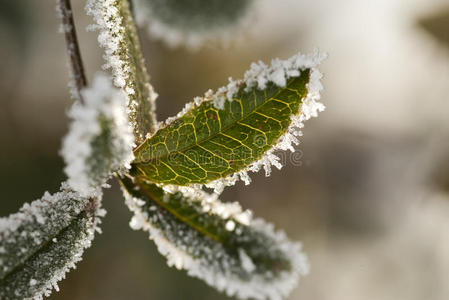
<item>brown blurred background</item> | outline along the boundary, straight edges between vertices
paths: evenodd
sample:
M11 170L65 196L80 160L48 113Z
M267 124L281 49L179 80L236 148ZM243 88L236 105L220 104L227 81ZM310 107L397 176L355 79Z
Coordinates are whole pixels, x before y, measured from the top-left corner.
M287 58L298 51L310 53L316 46L330 55L323 65L325 91L322 98L328 109L317 118L307 122L300 147L303 154L301 167L288 165L267 179L261 174L253 175L253 183L247 187L240 183L226 190L222 198L228 201L236 201L285 230L291 238L303 241L312 265L311 274L304 278L289 300L448 300L449 293L449 2L442 0L316 0L257 0L252 25L239 33L241 39L229 48L208 48L194 53L181 49L169 49L159 42L153 42L143 31L141 37L152 81L158 93L158 115L160 120L173 115L195 96L225 84L228 76L240 78L251 62L260 59L267 62L274 57ZM62 159L58 154L62 137L67 131L67 111L71 104L68 90L65 46L55 14L55 1L0 0L0 35L0 215L5 216L16 211L24 203L40 197L45 190L56 191L64 177ZM104 233L98 236L78 267L60 284L61 292L53 294L49 299L108 299L197 300L228 299L203 283L167 266L146 233L132 231L128 225L130 215L115 183L106 191L104 205L108 212L102 227ZM89 78L102 67L102 51L97 45L96 34L83 29L93 21L83 13L84 1L72 1L83 56Z

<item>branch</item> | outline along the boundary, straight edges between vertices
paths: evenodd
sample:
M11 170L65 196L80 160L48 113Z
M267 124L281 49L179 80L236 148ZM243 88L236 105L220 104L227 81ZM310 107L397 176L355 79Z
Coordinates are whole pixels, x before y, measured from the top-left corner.
M80 101L82 103L84 103L81 93L81 90L87 86L87 80L85 74L77 37L76 30L73 18L72 10L70 0L58 0L59 6L59 10L62 23L62 29L64 33L67 49L69 55L70 61L70 68L72 79L74 84L74 88L72 91Z

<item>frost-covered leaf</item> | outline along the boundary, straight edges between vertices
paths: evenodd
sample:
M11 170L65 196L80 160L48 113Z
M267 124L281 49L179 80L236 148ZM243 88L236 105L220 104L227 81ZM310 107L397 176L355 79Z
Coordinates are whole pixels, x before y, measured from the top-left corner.
M219 89L215 94L211 91L207 92L204 98L196 98L194 102L189 104L175 117L170 119L152 136L136 149L132 172L136 176L142 176L156 183L183 185L194 184L204 184L227 177L226 182L235 182L237 172L246 183L250 181L245 171L258 171L262 166L269 175L271 165L281 168L278 157L272 152L276 150L294 150L293 144L298 144L297 137L301 135L302 122L317 115L317 112L323 110L324 106L318 102L322 86L320 82L321 74L316 67L325 56L316 53L308 56L296 55L285 61L274 59L270 68L261 62L252 64L251 69L245 73L245 80L231 81L228 85Z
M75 263L81 260L81 256L85 248L89 247L100 222L99 217L104 215L105 211L100 208L101 194L97 194L94 198L86 198L71 190L67 184L63 183L60 192L51 195L47 191L42 198L34 201L30 204L25 204L18 213L0 219L0 299L42 299L42 295L49 295L54 287L58 291L57 281L64 279L70 268L75 268Z
M184 45L190 48L197 48L207 43L208 44L216 40L225 42L235 38L237 29L245 23L251 11L253 0L141 0L135 0L135 8L136 20L139 26L146 27L151 37L162 40L167 44L172 47Z
M299 277L308 273L307 257L301 251L301 245L288 240L283 232L275 232L272 225L260 219L251 220L251 212L243 211L238 203L222 203L215 196L196 189L171 187L163 189L143 179L124 177L121 181L127 204L134 213L130 226L134 229L142 229L150 232L150 239L154 240L160 253L167 257L168 265L187 270L189 275L199 278L219 290L242 299L278 300L287 296L296 285Z
M128 119L125 95L121 90L113 87L109 78L102 74L96 74L91 87L81 91L84 103L76 102L69 113L72 120L69 131L63 141L62 154L66 163L65 172L68 176L68 182L73 189L84 196L88 196L96 191L98 187L104 185L113 172L120 171L130 167L130 163L133 159L134 137Z
M144 140L148 132L151 132L156 121L154 112L155 106L155 100L157 96L149 82L149 76L146 69L134 20L130 10L129 0L88 0L86 7L86 12L94 18L95 25L90 26L90 29L99 30L99 34L98 41L105 51L104 57L106 61L104 68L111 68L114 79L114 84L118 87L122 88L126 95L128 102L130 120L133 127L136 140L139 143Z

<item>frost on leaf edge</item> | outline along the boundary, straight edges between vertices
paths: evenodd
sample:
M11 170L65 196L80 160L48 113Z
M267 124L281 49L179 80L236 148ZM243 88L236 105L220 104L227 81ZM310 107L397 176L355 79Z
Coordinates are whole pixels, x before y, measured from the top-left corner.
M95 193L99 186L105 186L106 182L114 172L123 172L130 168L130 164L134 158L133 150L135 146L133 132L128 116L129 111L126 105L126 99L123 91L112 86L110 78L102 73L96 73L91 86L80 91L85 103L75 102L68 113L71 120L68 133L63 139L61 153L66 164L64 170L68 178L68 184L77 192L86 197ZM107 143L107 153L102 153L103 149L96 149L94 143L96 139Z
M68 226L82 213L86 212L90 220L87 221L84 236L80 236L80 239L75 241L75 248L69 250L75 253L68 261L65 261L63 267L52 270L51 278L47 281L41 283L38 278L33 278L28 282L28 286L23 286L18 288L31 291L33 300L41 300L45 296L49 296L53 289L59 292L58 282L65 279L66 274L72 269L76 269L76 263L82 260L82 256L85 249L89 248L96 232L101 233L100 225L101 223L101 218L105 216L106 212L101 206L102 193L100 189L90 198L82 196L71 189L67 182L62 182L60 191L54 194L45 192L42 198L35 200L30 203L25 203L18 212L7 217L0 218L0 262L4 263L3 255L8 255L8 250L14 243L27 242L26 237L27 235L33 238L42 238L46 241L35 240L35 244L48 242L53 243L59 243L55 237L59 231ZM23 263L40 250L33 247L25 257L19 258L18 264ZM49 226L57 226L55 236L45 236ZM5 287L2 287L1 294L10 292ZM14 290L14 294L18 294L22 295L20 291ZM27 228L29 229L33 228L31 232L26 232ZM18 252L9 254L15 255ZM8 271L13 270L9 267ZM24 229L19 231L20 228Z
M318 67L322 61L327 58L327 54L316 50L312 53L308 54L303 54L299 53L286 60L282 60L277 58L272 60L270 67L261 61L251 64L250 69L244 73L244 79L234 80L230 77L228 85L218 88L215 93L212 89L207 91L203 97L195 97L193 101L186 104L184 108L175 116L167 118L164 122L159 122L156 131L165 127L182 117L191 110L199 106L205 101L212 102L216 109L223 109L225 101L232 101L234 96L242 86L246 86L247 91L253 88L263 90L267 87L267 83L271 82L281 88L286 86L288 79L300 76L303 70L310 69L310 74L309 81L306 86L307 90L307 95L303 98L300 113L296 115L291 115L291 122L285 134L280 137L273 147L269 150L257 161L240 171L226 177L215 180L205 185L206 187L214 189L215 194L221 194L225 187L234 185L239 179L247 185L251 183L251 179L247 172L257 172L264 168L265 176L270 176L271 172L273 166L279 169L283 168L279 157L275 155L278 150L296 152L295 148L299 143L299 137L302 136L302 130L305 121L318 116L318 113L325 110L325 106L320 101L323 88L321 81L323 76ZM149 134L147 140L153 136Z
M310 268L306 254L302 250L302 244L298 242L291 242L283 231L275 231L274 226L260 218L252 219L251 211L242 211L241 207L237 202L231 203L223 203L218 199L216 194L209 194L196 188L176 186L162 186L165 192L171 194L181 192L184 197L197 199L193 201L200 201L205 213L213 214L225 219L229 219L225 226L227 231L234 231L235 223L243 224L263 233L275 241L277 246L281 249L291 263L292 267L291 271L284 271L271 281L256 274L251 275L246 281L242 280L230 272L219 272L213 267L211 262L207 263L201 258L192 257L184 249L180 248L166 237L163 230L153 225L146 211L142 209L145 201L133 196L122 186L126 205L134 214L130 222L130 227L135 230L148 231L150 239L154 241L160 254L166 257L168 266L186 270L188 275L203 280L209 285L221 292L225 292L229 296L235 296L241 299L272 300L281 300L288 296L298 283L300 278L308 274ZM242 249L238 249L243 268L251 273L254 266L251 260Z

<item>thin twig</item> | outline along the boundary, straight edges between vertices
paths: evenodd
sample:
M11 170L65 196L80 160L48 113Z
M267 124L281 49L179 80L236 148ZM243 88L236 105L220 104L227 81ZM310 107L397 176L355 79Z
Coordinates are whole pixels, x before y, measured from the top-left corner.
M60 15L62 22L62 29L64 33L65 37L68 55L69 53L71 74L76 94L81 103L83 103L83 99L81 94L81 90L87 86L87 80L85 74L78 41L73 16L70 0L58 0L59 6Z

